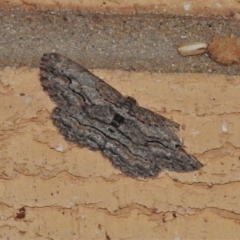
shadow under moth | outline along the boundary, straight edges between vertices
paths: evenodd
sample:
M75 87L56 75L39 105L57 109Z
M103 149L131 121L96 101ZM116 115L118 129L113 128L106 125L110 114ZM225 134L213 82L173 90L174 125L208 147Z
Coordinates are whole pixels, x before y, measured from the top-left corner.
M135 99L131 97L125 97L112 87L77 63L65 57L55 53L45 53L41 59L40 68L40 77L43 88L57 105L51 115L54 124L60 131L66 140L88 147L93 150L100 150L104 156L110 159L113 165L127 175L134 177L152 177L156 176L164 169L171 171L184 172L196 170L202 167L202 164L194 157L186 153L179 138L174 131L178 130L179 124L138 105Z

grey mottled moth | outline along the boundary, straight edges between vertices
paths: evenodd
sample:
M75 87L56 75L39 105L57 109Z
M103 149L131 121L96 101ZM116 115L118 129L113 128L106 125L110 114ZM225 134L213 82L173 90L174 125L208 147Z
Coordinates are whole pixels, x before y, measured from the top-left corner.
M112 87L77 63L65 57L55 53L47 53L42 56L40 67L40 77L43 88L57 105L51 115L53 122L67 140L89 148L93 150L100 150L104 156L110 159L113 165L127 175L134 177L154 177L164 169L171 171L186 172L199 169L203 166L197 159L184 151L181 141L174 131L178 130L179 126L177 123L168 119L149 110L139 106L133 98L124 96Z

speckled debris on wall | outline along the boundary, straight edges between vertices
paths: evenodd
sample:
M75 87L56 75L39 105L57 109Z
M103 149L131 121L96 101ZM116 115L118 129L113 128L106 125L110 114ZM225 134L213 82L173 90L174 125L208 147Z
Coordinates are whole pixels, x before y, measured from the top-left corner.
M0 145L0 238L6 239L160 239L203 239L235 239L240 238L239 226L240 222L240 205L238 200L240 196L240 143L239 139L240 125L240 76L192 74L151 74L147 72L136 73L132 72L94 70L94 73L104 79L123 94L136 98L140 105L173 119L181 124L180 135L188 152L194 154L205 166L199 171L184 173L164 172L154 179L133 179L125 176L111 166L110 162L98 152L94 152L65 141L51 122L50 113L55 106L40 86L38 69L19 69L5 68L0 74L0 94L1 98L0 111L1 140Z

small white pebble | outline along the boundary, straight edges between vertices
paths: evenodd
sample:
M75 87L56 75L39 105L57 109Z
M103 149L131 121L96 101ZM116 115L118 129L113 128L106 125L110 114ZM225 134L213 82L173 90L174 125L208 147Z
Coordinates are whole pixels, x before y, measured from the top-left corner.
M60 152L63 152L63 148L61 144L58 144L56 148L55 149Z
M228 130L226 125L223 124L222 126L222 130L223 132L227 132L227 130Z
M200 132L198 130L194 130L193 129L192 134L196 136L197 134L198 136Z
M30 104L32 100L32 98L31 97L27 97L26 99L25 97L25 102L26 104Z
M184 3L183 6L184 10L189 11L191 8L191 4L189 3Z
M193 42L189 43L183 44L178 47L178 51L180 55L185 56L195 55L204 53L208 50L207 49L208 44L204 42Z

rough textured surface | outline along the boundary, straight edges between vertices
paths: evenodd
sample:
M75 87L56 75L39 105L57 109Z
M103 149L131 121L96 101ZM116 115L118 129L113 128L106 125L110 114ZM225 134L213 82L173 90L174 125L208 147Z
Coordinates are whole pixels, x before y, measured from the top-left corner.
M52 123L49 115L55 106L40 86L38 69L29 70L25 68L17 69L7 68L0 72L1 113L0 118L1 134L0 149L1 153L0 170L1 175L0 184L0 236L4 239L90 239L103 239L109 237L113 239L160 239L184 239L188 238L195 239L203 238L212 239L239 239L240 205L238 200L240 196L240 160L240 144L239 140L240 124L240 103L239 98L240 78L235 76L192 74L158 74L95 70L94 74L100 77L123 94L134 97L140 105L177 121L181 125L179 134L184 140L184 144L188 152L194 154L205 165L200 171L185 173L163 172L156 179L140 180L125 177L98 153L66 142ZM16 218L23 206L25 210L25 218Z
M41 57L40 70L40 78L43 88L57 105L51 115L53 122L58 128L63 136L69 141L88 147L92 150L100 150L104 155L110 159L113 165L127 175L134 177L155 177L160 172L165 169L172 171L185 172L196 170L202 167L202 164L194 157L186 153L183 148L181 141L174 131L179 130L179 125L175 122L138 105L135 99L130 97L126 97L99 78L77 63L61 55L54 53L46 53Z
M215 33L226 35L234 34L240 37L240 21L232 17L226 18L210 18L179 16L170 16L166 13L158 14L137 14L132 16L124 15L106 15L102 14L68 11L23 11L15 10L11 11L1 10L0 15L1 26L0 31L0 67L4 68L7 66L16 67L29 66L38 68L39 60L44 52L57 52L74 60L82 64L87 68L114 69L120 69L134 71L167 72L193 72L236 75L240 73L239 67L235 66L224 66L211 60L207 54L195 56L183 57L178 53L177 49L180 44L199 41L208 42Z

